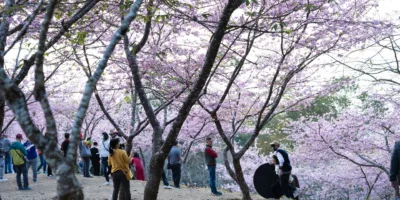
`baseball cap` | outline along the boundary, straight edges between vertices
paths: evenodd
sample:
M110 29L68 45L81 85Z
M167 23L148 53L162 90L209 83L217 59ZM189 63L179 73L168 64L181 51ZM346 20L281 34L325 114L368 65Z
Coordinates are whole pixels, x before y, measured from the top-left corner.
M17 134L16 137L16 139L23 139L23 138L22 134Z

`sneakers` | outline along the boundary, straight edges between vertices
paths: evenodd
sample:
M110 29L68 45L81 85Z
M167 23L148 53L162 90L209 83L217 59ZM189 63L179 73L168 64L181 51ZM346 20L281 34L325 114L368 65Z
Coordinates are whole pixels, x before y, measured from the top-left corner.
M38 181L35 179L32 181L36 183Z
M38 171L37 170L37 174L40 174L42 172Z
M2 178L4 179L0 179L0 182L5 182L9 179Z
M172 187L168 185L163 187L165 188L163 189L172 189Z
M110 182L106 182L106 183L103 184L105 185L110 185Z
M300 190L296 189L293 194L293 197L296 198L299 196L299 191Z
M53 175L48 175L48 178L53 178Z

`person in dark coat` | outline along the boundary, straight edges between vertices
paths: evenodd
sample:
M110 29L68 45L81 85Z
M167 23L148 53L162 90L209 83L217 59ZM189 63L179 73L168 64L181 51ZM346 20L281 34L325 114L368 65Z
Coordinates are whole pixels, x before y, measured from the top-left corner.
M400 168L400 141L399 141L397 142L396 142L392 152L390 167L390 181L395 190L396 200L400 200L399 188Z
M99 149L97 148L98 144L99 143L95 142L94 141L93 146L90 150L91 152L91 158L90 158L92 163L93 169L93 175L98 176L100 176L100 162Z

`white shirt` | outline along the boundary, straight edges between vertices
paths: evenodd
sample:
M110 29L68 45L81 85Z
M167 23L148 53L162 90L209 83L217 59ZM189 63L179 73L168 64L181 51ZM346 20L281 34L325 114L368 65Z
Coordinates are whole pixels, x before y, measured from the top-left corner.
M284 162L284 158L283 158L282 154L277 151L275 151L274 154L275 155L277 156L279 162L279 166L282 167L283 167Z
M107 139L105 142L104 140L100 142L99 147L99 151L100 157L107 157L109 156L110 140L111 139Z

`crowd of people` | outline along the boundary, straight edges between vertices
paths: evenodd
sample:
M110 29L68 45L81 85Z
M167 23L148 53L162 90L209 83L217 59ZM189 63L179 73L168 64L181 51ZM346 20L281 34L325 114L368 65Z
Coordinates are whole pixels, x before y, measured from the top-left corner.
M112 180L114 188L112 199L117 199L120 186L125 188L125 197L130 200L130 179L145 181L145 171L139 154L135 152L128 155L125 150L124 139L115 132L109 133L103 132L101 141L92 142L90 137L86 139L80 133L80 140L78 145L79 159L77 163L80 173L86 178L91 178L103 175L106 181L104 185L110 185L110 173L112 176ZM33 182L37 182L37 175L42 168L44 173L51 179L53 176L50 166L46 164L45 156L28 140L23 143L23 138L22 134L17 134L14 142L12 144L5 134L0 137L0 182L5 182L4 173L16 173L16 178L19 190L30 190L28 179L28 170L32 167ZM279 148L279 143L275 142L271 144L274 151L274 157L273 162L277 167L277 171L280 176L280 184L284 194L290 198L296 198L298 194L298 190L289 184L289 179L291 172L291 168L289 157L286 151ZM212 194L218 196L223 194L217 190L216 183L216 160L218 156L217 152L213 149L213 139L208 137L204 151L205 162L209 173L209 184ZM179 147L179 143L175 141L173 146L169 152L166 164L166 168L172 170L173 187L179 189L180 187L182 159L181 151ZM60 149L63 156L68 156L69 142L70 134L65 132L63 141ZM171 189L164 169L162 172L162 179L165 189ZM13 164L13 170L9 170Z

